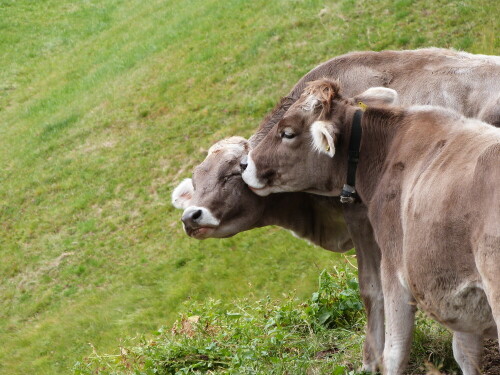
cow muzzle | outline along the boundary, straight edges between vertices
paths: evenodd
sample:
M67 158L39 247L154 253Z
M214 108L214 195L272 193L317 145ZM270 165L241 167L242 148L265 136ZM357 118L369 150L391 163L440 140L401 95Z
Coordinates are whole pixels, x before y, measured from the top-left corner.
M268 195L269 193L267 192L269 172L265 172L265 176L260 176L258 173L257 168L252 158L250 153L245 161L245 168L242 167L242 177L244 181L249 187L253 192L259 195Z
M190 236L199 239L208 238L213 233L220 223L220 220L216 219L214 215L207 208L195 206L190 207L186 208L182 216L181 220L183 224L185 232Z

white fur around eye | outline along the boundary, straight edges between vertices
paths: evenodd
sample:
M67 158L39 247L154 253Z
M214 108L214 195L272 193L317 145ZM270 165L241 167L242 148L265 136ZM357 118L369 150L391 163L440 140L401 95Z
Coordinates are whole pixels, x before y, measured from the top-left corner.
M333 126L331 123L324 121L316 121L311 125L312 145L313 149L319 152L319 153L323 153L331 157L333 157L335 153L335 148L333 136Z

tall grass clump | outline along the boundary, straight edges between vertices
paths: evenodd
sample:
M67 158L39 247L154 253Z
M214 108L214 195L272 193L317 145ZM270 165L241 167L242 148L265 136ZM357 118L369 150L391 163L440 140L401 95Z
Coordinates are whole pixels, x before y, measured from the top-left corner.
M100 355L96 352L74 366L74 375L109 374L158 374L213 373L280 374L287 373L296 374L308 372L342 374L353 369L359 364L346 363L346 354L349 350L344 341L347 335L361 335L364 319L357 281L353 270L336 268L333 274L326 271L320 273L318 290L308 299L302 302L292 295L288 295L279 301L268 298L255 301L244 299L231 304L211 299L205 303L191 303L184 306L185 310L171 328L160 328L153 339L142 339L139 344L124 348L116 355ZM360 346L360 339L352 341L350 345Z
M351 268L336 268L331 272L324 270L320 273L318 289L307 299L302 301L290 294L279 300L267 298L256 301L241 299L231 303L210 299L204 303L190 302L184 304L178 320L170 327L161 327L152 338L131 339L119 349L118 354L100 354L93 348L92 354L75 364L73 371L74 375L127 375L212 374L360 374L365 318L360 298L356 274ZM451 352L451 333L419 313L408 374L421 374L433 371L443 371L447 374L459 374Z

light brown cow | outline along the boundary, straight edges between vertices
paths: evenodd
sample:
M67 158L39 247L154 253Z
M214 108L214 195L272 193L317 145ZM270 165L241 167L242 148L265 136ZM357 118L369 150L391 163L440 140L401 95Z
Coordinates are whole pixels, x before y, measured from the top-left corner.
M425 49L375 52L371 51L353 52L336 57L318 66L302 77L290 92L262 123L256 133L249 141L254 148L268 132L283 116L288 107L299 98L308 82L324 78L338 79L343 85L343 94L347 97L352 97L372 87L389 87L399 92L399 105L437 105L453 109L468 117L475 117L500 128L500 56L477 55L448 49L432 48Z
M346 95L354 95L370 87L383 85L395 88L400 91L400 102L407 104L437 104L449 106L471 116L475 116L500 125L500 82L496 78L500 72L500 57L475 55L449 50L432 48L409 51L356 52L334 58L314 69L303 77L292 90L263 122L255 135L249 141L254 147L282 117L288 107L297 100L308 82L325 76L342 79ZM257 200L249 194L249 190L234 182L242 179L238 175L234 154L229 151L207 158L202 168L218 171L218 175L213 173L195 173L197 190L191 204L199 208L194 210L188 208L183 220L192 220L186 214L190 212L198 222L192 225L208 224L210 229L204 227L194 231L187 226L187 232L199 238L228 236L253 227L269 224L282 225L328 249L339 248L337 234L343 231L336 230L335 223L341 223L343 219L336 208L332 208L328 214L322 210L319 216L311 216L308 210L304 217L316 224L311 235L292 228L304 225L303 219L291 220L287 214L286 206L295 207L295 196L290 196L293 200L282 200L279 206L285 209L277 211L262 208L262 204L275 208L273 201ZM382 320L378 318L382 315L382 302L378 263L369 264L358 259L365 266L360 265L360 288L368 315L367 339L372 343L365 343L363 359L364 370L375 370L377 359L381 357L383 345ZM365 206L361 203L344 207L344 215L358 254L368 254L363 257L373 263L378 259L379 249L373 237ZM192 190L191 181L185 181L174 194L183 191L189 195ZM231 176L231 189L225 189L219 176ZM285 212L284 216L276 217L274 212ZM328 223L320 223L328 217ZM369 287L364 288L365 280Z
M304 193L295 193L266 197L260 197L250 191L241 177L240 161L249 151L248 141L241 137L231 137L217 143L211 147L205 160L195 168L192 179L185 179L172 193L172 202L176 207L185 209L182 218L185 230L188 235L198 239L211 238L222 238L232 236L242 231L269 225L279 225L292 231L297 235L331 251L344 251L354 248L343 217L341 204L336 199Z
M368 208L368 215L382 253L381 267L386 319L386 331L383 361L385 374L401 374L405 368L410 346L416 305L454 332L454 355L465 374L478 374L483 336L497 337L500 320L500 205L500 129L479 121L465 118L450 110L438 107L420 106L407 108L374 106L367 109L362 118L362 134L355 186L357 193ZM345 181L347 170L348 148L354 115L359 109L354 101L341 97L338 81L320 80L310 84L300 99L292 105L283 118L249 154L248 166L243 175L244 180L259 193L306 190L328 195L338 195ZM366 100L397 98L393 90L382 88L365 92Z
M374 239L371 226L366 218L366 208L360 204L342 208L338 198L326 197L304 193L287 193L261 197L251 192L241 178L240 163L249 151L249 142L241 137L232 137L217 143L211 147L205 160L195 168L192 179L186 179L175 188L172 194L172 203L176 207L184 210L182 220L185 231L189 236L199 239L228 237L247 230L269 225L277 225L292 231L296 235L330 251L341 252L348 250L355 246L358 268L360 293L367 315L366 339L363 349L363 369L367 371L375 371L383 350L384 340L384 323L383 300L380 275L380 251Z

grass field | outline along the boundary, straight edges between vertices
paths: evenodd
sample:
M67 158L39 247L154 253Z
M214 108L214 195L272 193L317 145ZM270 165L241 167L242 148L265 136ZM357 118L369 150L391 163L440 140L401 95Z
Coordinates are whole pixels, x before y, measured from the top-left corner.
M227 301L243 296L255 301L268 295L276 299L293 289L298 297L309 296L314 289L319 271L344 261L339 256L311 246L276 228L261 229L223 240L195 241L184 236L179 220L180 213L169 205L171 189L201 161L211 143L233 134L249 136L262 118L302 75L326 59L352 50L417 48L427 46L452 47L476 53L500 54L498 7L496 0L435 1L389 0L290 1L140 0L0 0L0 243L2 255L0 266L0 374L69 374L74 363L92 351L89 342L100 352L114 352L123 340L155 331L160 326L173 324L186 300L203 301L210 297Z

